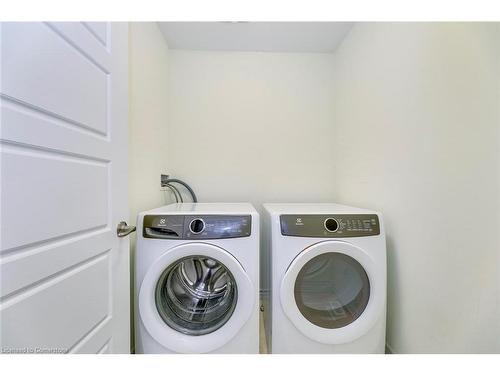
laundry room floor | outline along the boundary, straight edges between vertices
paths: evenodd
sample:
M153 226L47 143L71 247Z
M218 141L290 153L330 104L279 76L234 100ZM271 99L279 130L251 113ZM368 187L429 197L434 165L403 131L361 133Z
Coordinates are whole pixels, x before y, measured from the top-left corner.
M260 325L259 330L260 330L259 335L259 350L260 354L269 354L268 352L266 338L264 324L264 314L261 310L260 314L260 318L259 325Z

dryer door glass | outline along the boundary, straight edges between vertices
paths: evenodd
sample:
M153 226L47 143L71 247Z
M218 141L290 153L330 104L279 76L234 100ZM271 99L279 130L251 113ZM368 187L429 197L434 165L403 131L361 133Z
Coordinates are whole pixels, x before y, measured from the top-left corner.
M295 282L294 297L299 310L306 319L317 326L330 329L345 327L354 321L362 314L368 303L370 292L370 285L368 277L361 264L353 258L341 253L329 252L315 257L308 261L299 272Z
M224 325L230 318L235 308L237 300L237 286L234 278L230 271L220 262L207 256L190 256L181 259L170 265L161 275L156 285L155 297L157 309L164 322L173 329L188 335L202 335L211 333Z

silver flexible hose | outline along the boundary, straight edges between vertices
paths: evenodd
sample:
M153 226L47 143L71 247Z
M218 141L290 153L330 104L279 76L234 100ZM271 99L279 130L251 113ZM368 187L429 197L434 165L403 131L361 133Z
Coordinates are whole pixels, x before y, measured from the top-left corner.
M177 204L178 203L180 199L181 204L182 203L184 202L182 196L182 195L178 189L173 185L169 184L166 184L167 187L171 189L176 197Z
M177 179L171 179L169 178L163 181L163 182L165 185L175 183L177 183L184 186L189 192L192 198L193 202L198 202L197 198L193 190L188 184L181 180Z
M175 198L177 204L178 202L179 204L179 200L176 192L172 186L170 185L165 185L162 187L167 188L171 191ZM166 191L165 189L164 191Z

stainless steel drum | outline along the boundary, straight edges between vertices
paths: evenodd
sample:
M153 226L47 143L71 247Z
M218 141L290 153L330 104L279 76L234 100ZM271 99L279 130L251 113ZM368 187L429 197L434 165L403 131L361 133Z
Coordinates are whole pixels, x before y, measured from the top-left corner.
M206 256L190 256L178 260L165 269L158 280L155 293L156 306L161 317L168 326L182 333L195 336L208 334L215 331L227 322L235 309L238 294L236 282L230 271L221 262Z

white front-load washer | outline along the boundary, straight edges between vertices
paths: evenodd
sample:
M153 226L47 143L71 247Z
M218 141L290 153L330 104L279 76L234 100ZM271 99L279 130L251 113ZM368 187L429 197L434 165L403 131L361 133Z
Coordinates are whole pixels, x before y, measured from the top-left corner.
M384 353L385 347L386 313L386 247L384 229L381 213L335 204L265 204L264 228L268 230L266 244L263 253L267 255L269 293L264 294L264 319L268 349L273 353Z
M246 203L182 203L170 205L140 213L137 222L138 234L135 263L135 353L259 353L259 215L251 205Z

